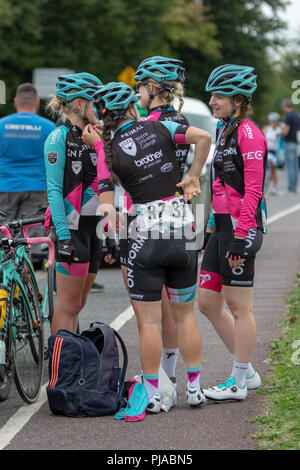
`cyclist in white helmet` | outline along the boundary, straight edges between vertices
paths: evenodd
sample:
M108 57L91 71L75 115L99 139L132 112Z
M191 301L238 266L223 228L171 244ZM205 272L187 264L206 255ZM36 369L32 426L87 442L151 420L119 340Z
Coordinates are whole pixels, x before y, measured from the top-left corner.
M280 138L278 134L282 133L282 127L280 124L280 114L276 112L270 112L268 118L269 124L262 129L262 130L266 137L268 148L268 164L270 167L270 177L272 184L270 191L272 195L277 195L278 191L278 185L277 162L277 155L279 147L279 142Z

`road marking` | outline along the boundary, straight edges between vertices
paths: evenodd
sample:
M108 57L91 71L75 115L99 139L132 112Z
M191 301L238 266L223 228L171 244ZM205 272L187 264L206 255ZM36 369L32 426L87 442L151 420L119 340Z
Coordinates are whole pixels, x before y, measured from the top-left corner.
M37 402L30 405L26 404L22 405L0 430L0 450L3 450L22 429L30 419L41 407L47 400L46 383L41 390L40 396ZM116 330L120 330L134 315L133 307L130 305L113 320L109 325ZM295 205L268 218L268 225L300 209L300 203Z
M119 330L134 316L134 311L131 305L130 306L116 317L110 324L111 327L118 331Z
M9 419L0 430L0 450L3 450L22 429L27 423L30 419L41 407L47 400L47 395L46 388L47 384L42 386L39 398L36 403L30 404L25 404L20 407ZM131 305L118 315L109 325L117 331L119 331L134 315L134 311Z
M46 385L44 385L41 390L40 395L38 401L32 404L25 404L18 409L15 413L6 423L1 429L0 434L0 450L3 450L11 441L16 435L27 423L30 419L40 408L44 404L47 399L46 390Z
M300 209L300 203L299 203L292 206L288 209L282 211L272 216L267 218L267 225L268 225L280 219L281 218L286 216Z

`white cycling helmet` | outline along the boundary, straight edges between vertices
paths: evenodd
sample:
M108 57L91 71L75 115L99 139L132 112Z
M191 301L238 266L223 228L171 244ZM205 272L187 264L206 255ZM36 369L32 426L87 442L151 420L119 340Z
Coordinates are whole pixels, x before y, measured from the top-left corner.
M268 116L268 120L272 122L279 122L280 118L280 114L276 112L271 112Z

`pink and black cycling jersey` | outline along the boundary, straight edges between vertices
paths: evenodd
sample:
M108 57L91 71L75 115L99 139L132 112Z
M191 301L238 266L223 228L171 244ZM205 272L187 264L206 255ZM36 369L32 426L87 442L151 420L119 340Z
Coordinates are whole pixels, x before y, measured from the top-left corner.
M182 180L176 155L176 144L184 144L186 131L188 127L171 121L155 122L149 120L141 122L131 121L123 125L115 132L111 147L112 163L112 168L119 178L124 189L130 196L133 203L145 203L165 198L180 193L176 185ZM93 145L98 155L98 167L99 193L114 190L109 171L106 165L102 141L98 141Z
M182 125L188 126L190 125L188 121L184 115L180 114L180 117L178 118L176 110L172 106L168 105L162 105L164 106L159 106L151 109L147 117L142 118L141 121L158 121L162 122L165 121L169 121L178 123ZM176 156L179 166L181 177L181 179L185 170L186 161L190 147L190 144L182 144L175 149Z
M264 231L264 223L261 205L265 204L263 192L264 179L267 160L267 145L265 137L258 127L246 117L238 126L236 122L233 123L236 127L232 134L228 136L226 143L223 136L226 126L222 121L218 124L217 135L217 141L212 166L211 178L212 190L212 209L214 214L230 214L235 236L244 237L248 234L250 228L257 228Z
M181 114L179 118L178 118L176 110L172 106L168 105L161 105L163 106L158 106L151 109L147 117L142 118L141 121L161 121L159 122L167 121L174 122L178 123L182 125L189 126L189 123L185 116ZM175 147L176 158L178 162L181 177L182 179L185 169L188 153L191 145L185 143ZM132 208L132 202L130 197L127 191L125 191L124 196L124 207L126 211L130 212ZM144 150L151 145L151 134L143 144Z

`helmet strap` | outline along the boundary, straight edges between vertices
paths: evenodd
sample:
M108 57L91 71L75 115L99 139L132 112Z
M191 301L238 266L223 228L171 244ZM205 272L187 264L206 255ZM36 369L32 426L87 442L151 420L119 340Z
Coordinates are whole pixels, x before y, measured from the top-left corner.
M155 96L156 96L162 93L167 88L162 87L158 89L155 93L152 93L150 90L148 82L145 86L146 89L148 93L149 98L147 104L146 103L146 108L149 113L150 109L150 106Z
M89 124L89 121L86 115L89 104L89 101L87 101L85 106L83 114L74 107L72 106L67 102L64 103L65 108L66 107L80 117L85 123L85 124Z

